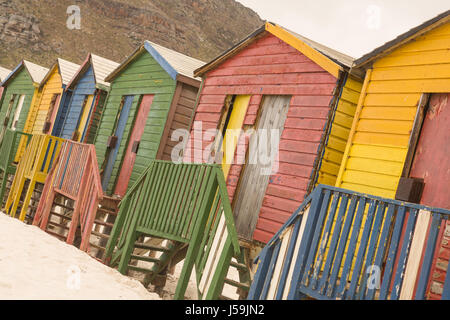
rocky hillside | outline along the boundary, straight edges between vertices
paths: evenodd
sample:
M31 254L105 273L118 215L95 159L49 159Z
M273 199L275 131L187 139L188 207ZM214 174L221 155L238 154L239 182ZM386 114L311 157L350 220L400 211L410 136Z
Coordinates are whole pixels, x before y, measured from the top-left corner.
M59 57L81 64L89 51L121 63L144 39L150 40L170 48L203 60L208 61L260 26L262 22L257 14L234 0L51 0L0 0L0 65L12 68L23 58L48 67ZM80 9L80 29L70 29L66 26L70 16L67 12L68 7L76 4Z

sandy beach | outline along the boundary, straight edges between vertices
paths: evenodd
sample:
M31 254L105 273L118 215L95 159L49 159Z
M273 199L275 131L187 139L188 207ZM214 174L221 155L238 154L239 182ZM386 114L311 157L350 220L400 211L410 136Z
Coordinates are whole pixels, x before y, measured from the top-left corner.
M95 260L85 253L47 234L36 227L27 225L1 213L0 218L0 299L32 299L95 300L99 299L104 300L161 300L157 294L148 292L138 281L122 275L116 270L108 267Z

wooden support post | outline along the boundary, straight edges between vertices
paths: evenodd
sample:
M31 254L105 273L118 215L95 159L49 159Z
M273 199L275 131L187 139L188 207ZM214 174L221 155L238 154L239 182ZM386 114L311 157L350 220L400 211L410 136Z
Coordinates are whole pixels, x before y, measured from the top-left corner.
M400 300L410 300L413 298L414 290L420 266L421 259L423 251L425 247L426 236L431 217L431 213L428 211L420 210L418 216L411 244L410 252L407 263L400 295Z

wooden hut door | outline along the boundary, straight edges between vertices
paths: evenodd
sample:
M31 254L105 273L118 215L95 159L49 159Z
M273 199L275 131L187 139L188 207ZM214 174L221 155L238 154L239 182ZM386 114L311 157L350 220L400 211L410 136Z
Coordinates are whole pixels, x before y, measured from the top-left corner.
M83 104L82 110L79 121L78 122L77 129L75 130L73 140L78 142L82 141L87 125L89 117L91 113L92 106L94 98L94 95L87 95Z
M141 103L139 109L132 131L121 167L114 194L121 197L125 196L133 169L140 141L144 131L147 119L153 100L154 95L144 95Z
M115 162L118 154L118 152L125 129L126 124L128 119L133 102L135 96L130 95L128 96L123 96L114 127L114 141L115 141L113 146L109 146L109 150L105 160L106 165L105 166L102 178L102 184L103 190L106 190L110 180Z
M8 106L8 108L5 115L4 121L2 125L0 136L0 143L2 140L4 135L7 128L9 128L10 124L10 116L14 106L16 102L16 96L18 95L12 94Z
M46 119L43 130L43 133L50 133L52 132L54 123L58 112L60 100L61 98L61 94L54 94L52 98L49 110L48 110Z
M19 99L18 104L15 111L13 120L11 125L11 129L15 131L17 127L19 117L24 103L25 95L21 95Z
M423 123L411 168L409 176L413 178L420 178L424 179L424 187L420 203L429 206L450 209L450 197L447 195L450 188L450 133L449 125L450 121L450 93L444 94L433 94L430 99ZM450 222L443 221L440 230L436 247L436 252L430 272L431 276L429 284L429 289L432 281L443 285L443 279L445 279L445 272L441 269L437 268L437 260L448 261L450 251L445 243L450 243L450 238L447 231L450 230ZM436 299L440 295L432 288L428 294L432 294L429 298Z
M450 197L448 197L448 191L450 188L450 133L449 125L450 121L450 94L433 94L430 99L429 105L424 120L409 176L416 178L423 178L425 183L421 200L421 204L441 208L450 209Z
M227 178L235 153L238 141L236 134L240 130L242 129L245 117L251 97L250 95L241 95L237 96L231 96L227 99L232 99L226 102L225 109L222 115L222 118L219 125L219 129L222 134L223 139L216 148L217 151L222 151L223 155L221 160L222 162L222 169L225 179Z
M275 158L278 154L280 137L283 131L289 107L291 96L265 96L261 106L261 115L256 126L256 131L250 138L246 164L240 177L238 187L235 196L233 209L238 236L251 241L257 222L271 174ZM273 139L271 134L275 134Z

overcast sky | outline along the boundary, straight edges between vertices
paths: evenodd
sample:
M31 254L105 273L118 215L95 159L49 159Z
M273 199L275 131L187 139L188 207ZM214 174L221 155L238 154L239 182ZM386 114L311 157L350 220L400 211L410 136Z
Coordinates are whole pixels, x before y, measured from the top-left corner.
M450 9L450 0L307 0L236 0L251 8L259 14L262 19L274 22L332 48L357 58L414 27L432 18L445 11Z

